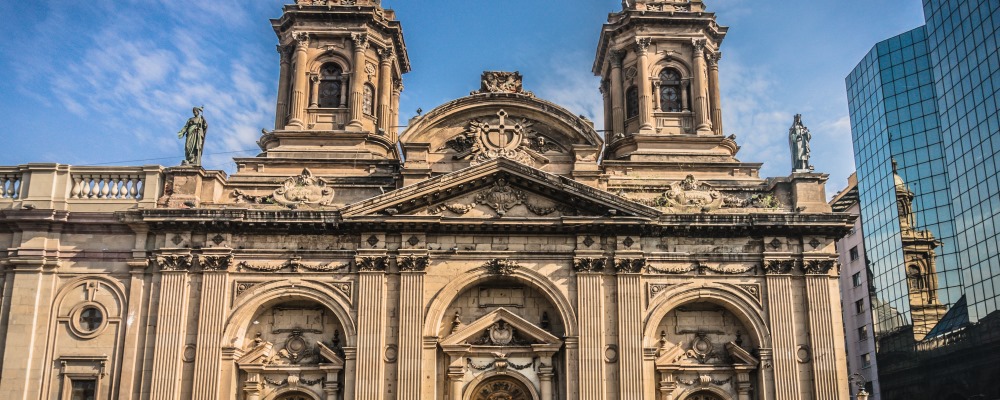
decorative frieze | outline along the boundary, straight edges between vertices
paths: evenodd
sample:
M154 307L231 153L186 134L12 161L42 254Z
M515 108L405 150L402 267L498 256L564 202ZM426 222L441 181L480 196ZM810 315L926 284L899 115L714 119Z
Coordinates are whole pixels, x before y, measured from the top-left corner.
M690 264L688 265L669 265L661 267L656 267L651 265L647 265L646 269L650 272L658 274L674 275L685 274L697 270L697 264Z
M287 269L293 273L310 271L313 272L335 272L347 269L350 263L329 262L331 263L303 263L301 257L295 256L286 261L279 263L251 263L247 261L243 261L237 264L237 270L249 270L261 272L276 272Z

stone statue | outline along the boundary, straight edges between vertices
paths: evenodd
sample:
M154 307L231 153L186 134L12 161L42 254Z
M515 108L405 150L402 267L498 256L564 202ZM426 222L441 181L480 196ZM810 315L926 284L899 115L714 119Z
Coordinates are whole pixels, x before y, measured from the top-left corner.
M204 107L196 107L192 109L193 117L188 119L187 123L178 134L178 138L185 138L185 159L181 164L187 166L201 166L201 161L203 153L206 134L208 126L207 122L203 116Z
M792 157L792 168L793 172L810 172L815 169L809 162L811 151L810 149L811 133L807 127L803 124L801 114L796 114L794 118L793 124L789 131L789 141Z

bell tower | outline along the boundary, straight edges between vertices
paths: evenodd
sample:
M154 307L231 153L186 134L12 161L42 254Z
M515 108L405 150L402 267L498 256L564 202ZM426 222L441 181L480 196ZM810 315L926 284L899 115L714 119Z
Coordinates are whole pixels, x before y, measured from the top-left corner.
M279 43L280 73L274 131L264 135L260 144L265 151L300 152L311 145L328 153L340 150L370 153L373 158L395 158L398 127L399 97L402 90L402 75L410 71L410 66L401 26L393 10L382 8L380 0L297 0L295 4L285 5L282 17L271 21ZM312 138L316 143L304 142L305 137ZM331 158L329 154L321 158Z
M668 162L680 155L688 159L694 155L703 161L732 159L738 149L734 140L724 137L719 83L718 64L721 54L719 50L729 28L717 25L714 13L706 12L702 0L628 0L623 2L623 11L611 15L602 29L593 73L603 79L601 87L605 104L606 160L653 162Z

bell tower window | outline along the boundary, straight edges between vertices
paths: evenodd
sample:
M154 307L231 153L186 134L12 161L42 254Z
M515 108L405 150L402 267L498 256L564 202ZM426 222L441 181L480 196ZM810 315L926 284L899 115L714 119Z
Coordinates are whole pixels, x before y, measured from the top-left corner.
M682 90L680 74L675 69L668 68L662 71L659 75L660 97L661 110L664 112L681 112L683 109L681 89Z
M363 97L363 102L362 109L365 115L374 116L374 95L375 91L371 84L365 84L364 88Z
M318 106L322 108L338 108L344 106L344 93L345 79L342 68L337 63L326 63L321 67L320 74L318 101Z
M629 119L638 116L639 112L639 108L638 89L636 86L632 86L627 90L625 95L626 111L626 118Z

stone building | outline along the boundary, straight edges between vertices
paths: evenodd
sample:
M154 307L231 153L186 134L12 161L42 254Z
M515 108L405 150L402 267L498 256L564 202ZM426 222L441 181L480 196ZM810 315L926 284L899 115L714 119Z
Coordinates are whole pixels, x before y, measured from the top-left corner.
M397 135L399 94L410 63L396 14L372 0L317 1L288 5L272 25L278 37L281 68L274 130L262 134L259 157L238 158L234 175L196 167L80 167L41 163L0 168L0 254L2 298L0 399L381 399L514 400L668 399L673 400L848 399L835 242L852 228L852 216L833 212L825 200L825 174L807 173L763 179L758 164L738 161L736 137L723 131L718 73L719 49L727 31L699 1L627 1L602 29L593 71L601 77L607 112L601 135L593 123L525 90L518 73L485 72L477 91L416 117Z

